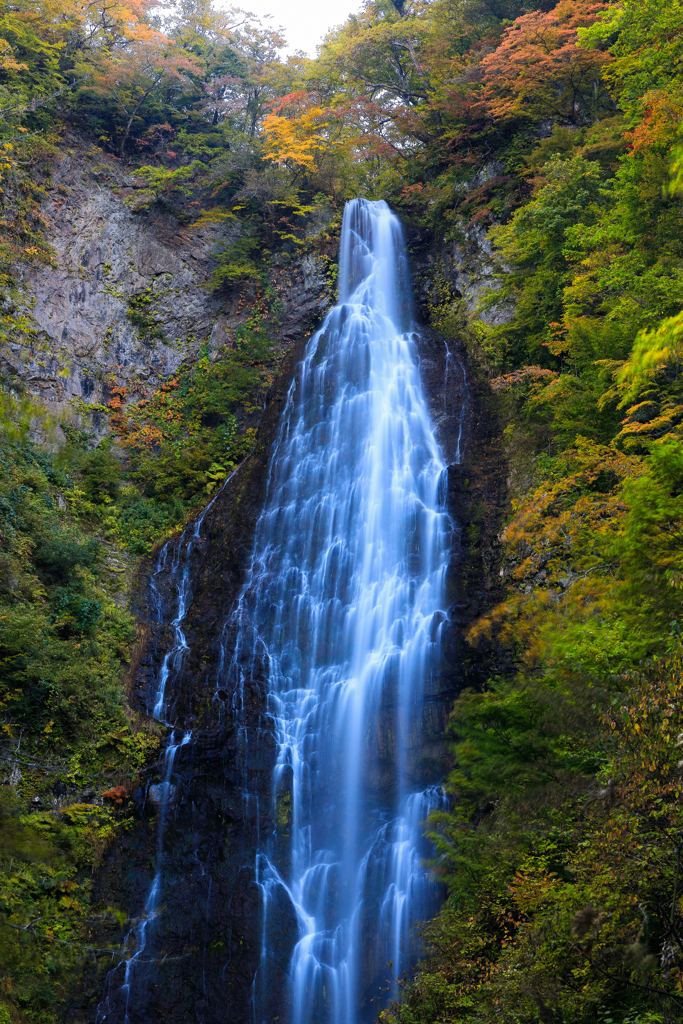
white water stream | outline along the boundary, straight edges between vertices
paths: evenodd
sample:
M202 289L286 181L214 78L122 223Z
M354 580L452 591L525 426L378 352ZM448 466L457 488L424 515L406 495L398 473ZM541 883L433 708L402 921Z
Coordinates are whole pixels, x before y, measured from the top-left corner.
M263 945L254 990L254 1024L271 1024L274 994L282 1007L281 1020L297 1024L354 1024L374 1018L379 1003L416 952L415 923L433 911L434 889L422 864L422 822L443 799L438 787L417 791L414 768L419 752L424 687L438 663L444 608L444 582L453 527L443 505L445 470L421 384L414 337L410 330L410 284L400 223L384 202L348 202L342 227L339 302L309 344L292 385L271 464L266 503L257 527L252 565L239 607L240 628L232 665L244 679L265 661L268 675L268 710L278 749L272 789L274 832L260 841L256 874L263 898ZM296 935L285 982L277 979L276 956L286 938L287 915L296 919Z

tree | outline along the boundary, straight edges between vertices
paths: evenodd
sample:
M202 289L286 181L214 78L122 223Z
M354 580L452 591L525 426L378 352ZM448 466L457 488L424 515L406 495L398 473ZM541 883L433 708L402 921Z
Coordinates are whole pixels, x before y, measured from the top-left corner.
M132 127L143 106L151 97L163 93L167 96L170 91L188 84L188 75L199 70L195 62L161 33L149 27L140 25L137 29L135 38L125 47L101 59L93 76L93 82L86 87L88 91L113 97L124 115L124 126L118 148L119 156L123 156Z
M272 107L271 111L264 119L262 129L266 140L264 155L275 163L314 170L317 155L334 147L330 130L334 115L333 111L317 105L311 94L302 91L284 96Z
M484 100L488 113L499 119L514 117L552 118L574 124L584 123L597 114L605 100L605 92L601 80L602 71L609 58L607 53L594 49L585 49L577 46L578 30L592 25L606 8L605 3L582 0L562 0L550 13L535 11L518 18L506 32L502 43L481 62L486 84Z
M621 106L632 123L638 125L649 94L654 90L667 90L670 96L678 97L681 86L680 67L683 56L683 3L679 0L623 0L619 3L611 5L591 26L580 31L582 46L599 48L609 44L612 58L604 73L607 82L615 89Z

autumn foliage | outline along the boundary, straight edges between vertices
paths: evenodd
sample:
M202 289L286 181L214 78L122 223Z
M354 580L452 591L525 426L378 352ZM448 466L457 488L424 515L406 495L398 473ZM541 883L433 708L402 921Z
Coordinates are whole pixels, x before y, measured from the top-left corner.
M314 169L316 156L331 149L329 131L332 112L316 104L311 94L302 91L284 96L275 103L263 122L263 131L265 138L265 155L278 164Z
M582 48L577 45L578 29L592 25L607 8L607 4L574 0L563 0L547 13L533 11L520 17L507 29L499 46L481 61L481 66L486 85L483 95L486 110L496 119L523 116L559 119L576 124L585 123L596 109L598 98L604 87L601 82L602 72L610 53Z

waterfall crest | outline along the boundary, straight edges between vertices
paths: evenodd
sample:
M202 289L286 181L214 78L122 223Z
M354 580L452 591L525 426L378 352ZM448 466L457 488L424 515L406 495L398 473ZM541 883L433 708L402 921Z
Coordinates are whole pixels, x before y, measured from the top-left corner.
M422 388L411 321L409 272L400 224L385 202L349 201L342 226L339 302L310 342L290 389L270 467L266 501L257 526L251 568L239 603L237 641L225 664L242 683L260 678L268 693L267 732L276 739L276 759L272 788L272 834L259 837L255 876L263 898L263 944L254 989L254 1024L264 1024L275 1015L294 1024L351 1024L374 1019L378 999L387 999L388 962L397 977L416 951L414 924L433 910L434 888L422 866L422 821L443 798L437 786L421 789L416 781L425 685L438 667L441 628L445 618L444 584L453 528L444 506L445 470Z

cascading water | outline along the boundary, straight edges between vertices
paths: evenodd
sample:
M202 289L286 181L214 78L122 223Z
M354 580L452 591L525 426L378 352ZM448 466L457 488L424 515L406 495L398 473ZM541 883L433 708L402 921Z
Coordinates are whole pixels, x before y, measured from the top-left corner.
M104 999L98 1008L97 1017L98 1024L106 1020L116 1003L122 1008L124 1024L129 1024L129 1016L132 990L136 977L136 972L146 964L145 955L149 928L158 913L162 887L163 841L169 806L175 787L171 781L175 760L179 749L191 741L192 733L188 732L180 737L173 731L162 758L162 780L154 789L153 798L159 809L159 819L157 829L157 846L154 877L148 891L143 910L124 940L124 957L114 969L108 973ZM115 985L122 971L123 976L120 986Z
M267 675L269 721L277 746L272 794L274 830L259 842L255 875L263 900L263 944L253 991L254 1024L264 1024L276 1015L292 1024L353 1024L374 1018L378 999L387 998L388 962L397 976L416 954L415 923L433 911L435 890L421 864L423 820L444 799L436 786L420 791L417 783L424 687L438 667L444 608L444 584L453 528L444 507L445 470L422 389L410 316L410 283L400 224L385 203L355 200L347 204L342 229L339 302L309 344L289 394L271 464L266 503L257 526L252 563L238 608L239 628L231 662L232 674L243 681ZM281 970L283 944L289 964Z
M104 997L97 1010L96 1024L101 1024L117 1012L125 1024L130 1024L130 1015L135 997L134 988L139 975L148 962L145 957L150 928L158 915L163 886L164 839L169 809L177 789L172 780L176 758L180 749L191 742L192 734L189 730L181 734L174 729L170 734L161 758L161 783L149 787L148 799L157 812L155 871L140 917L135 920L124 941L123 958L107 975ZM185 529L173 554L172 564L168 566L169 543L163 545L151 583L151 592L157 618L163 621L163 602L154 580L161 572L168 572L175 585L177 604L172 621L174 644L164 657L155 688L148 701L148 709L156 720L167 725L168 701L167 687L169 680L182 664L183 657L189 649L183 629L184 620L191 600L190 583L190 570L192 547L199 538L203 520L216 499L216 495L198 518Z

